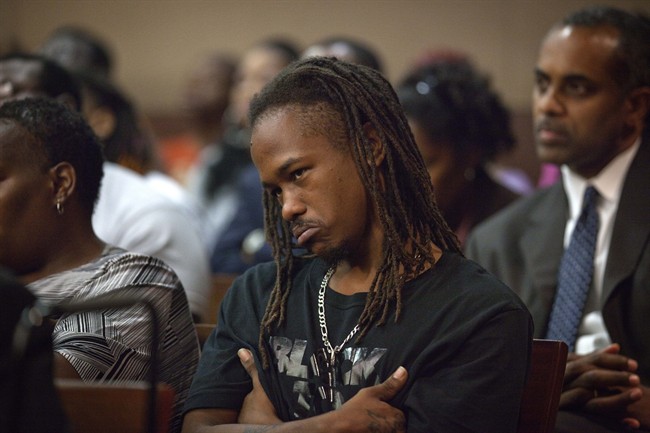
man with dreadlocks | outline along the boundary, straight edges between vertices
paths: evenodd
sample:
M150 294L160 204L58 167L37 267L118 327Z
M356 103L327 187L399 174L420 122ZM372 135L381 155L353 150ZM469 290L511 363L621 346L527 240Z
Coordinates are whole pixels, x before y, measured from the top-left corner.
M207 342L185 409L184 432L267 431L272 424L275 431L326 432L406 431L411 432L514 432L529 359L532 328L530 315L514 293L475 264L461 257L457 240L440 215L427 172L391 84L372 69L322 57L304 59L289 66L261 91L250 106L252 157L263 183L267 238L273 248L275 260L252 268L236 280L222 304L218 326Z

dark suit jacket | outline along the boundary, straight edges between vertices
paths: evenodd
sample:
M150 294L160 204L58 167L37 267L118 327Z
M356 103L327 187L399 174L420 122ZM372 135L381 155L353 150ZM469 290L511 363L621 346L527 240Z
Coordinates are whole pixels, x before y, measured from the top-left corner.
M477 227L470 236L466 245L466 255L476 261L503 281L521 296L533 316L536 338L543 338L556 290L558 268L563 249L563 236L568 213L568 203L562 182L520 200ZM644 384L650 386L650 140L644 140L626 176L618 209L615 219L609 255L605 269L601 307L606 327L613 341L621 345L622 353L637 360L639 364L638 372Z

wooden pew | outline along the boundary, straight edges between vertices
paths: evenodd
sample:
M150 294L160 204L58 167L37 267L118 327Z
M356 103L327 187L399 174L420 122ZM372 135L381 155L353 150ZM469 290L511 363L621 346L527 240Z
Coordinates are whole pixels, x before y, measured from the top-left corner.
M86 383L80 380L68 379L55 379L55 385L63 408L70 422L71 428L71 433L154 433L148 431L148 414L150 393L149 384L144 381L135 381L116 384ZM156 420L155 433L168 433L174 402L174 390L169 386L160 382L157 389L157 401L155 413Z

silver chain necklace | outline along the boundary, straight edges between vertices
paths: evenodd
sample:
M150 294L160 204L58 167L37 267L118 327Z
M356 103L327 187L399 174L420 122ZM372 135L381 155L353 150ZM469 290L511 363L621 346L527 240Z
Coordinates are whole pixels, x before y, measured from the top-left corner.
M353 336L357 333L360 328L358 322L355 326L342 342L335 347L332 347L328 337L328 330L325 315L325 306L324 301L326 289L327 286L331 277L335 271L335 267L331 267L324 276L321 284L318 296L318 314L322 340L330 358L330 363L334 364L336 355Z

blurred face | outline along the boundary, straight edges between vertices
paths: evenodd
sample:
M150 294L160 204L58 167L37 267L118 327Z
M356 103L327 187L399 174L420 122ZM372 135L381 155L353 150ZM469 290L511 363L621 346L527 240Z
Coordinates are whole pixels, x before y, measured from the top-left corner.
M369 234L377 225L369 206L367 195L352 157L347 153L335 147L326 136L314 134L305 134L298 117L298 113L289 107L267 113L259 119L252 133L252 158L259 171L264 188L276 197L281 208L283 219L291 223L293 234L298 246L306 248L331 263L354 256L368 248Z
M201 64L199 68L192 72L186 87L185 96L185 104L188 110L198 114L209 113L223 113L227 105L229 97L231 76L230 70L228 66L213 59L208 59ZM216 123L222 119L214 119Z
M5 102L11 100L43 95L40 89L40 80L41 68L36 62L14 59L0 62L0 105Z
M451 218L456 203L462 198L462 193L467 183L464 175L465 169L470 168L472 159L469 155L463 160L458 160L450 143L432 141L419 123L413 120L408 120L419 150L422 156L433 185L437 203L446 218Z
M0 265L6 266L20 276L37 268L42 257L40 250L41 246L53 240L49 236L51 230L50 217L56 218L55 202L52 183L44 156L37 156L28 150L29 144L33 138L21 128L12 123L0 119Z
M579 27L564 27L552 31L543 42L536 67L533 97L534 131L538 155L542 161L557 164L566 164L575 172L586 178L592 177L600 172L614 157L633 143L635 137L630 137L632 124L625 95L614 80L612 72L615 68L614 53L619 41L617 31L608 27L589 28Z
M107 77L107 72L101 67L94 65L92 49L88 44L71 37L63 37L58 37L48 42L41 50L42 55L55 61L69 70L78 71L87 71Z
M279 53L267 48L260 47L253 49L244 55L237 69L231 95L231 105L233 112L234 120L244 127L247 123L247 119L249 104L254 95L258 92L286 66L286 61Z

